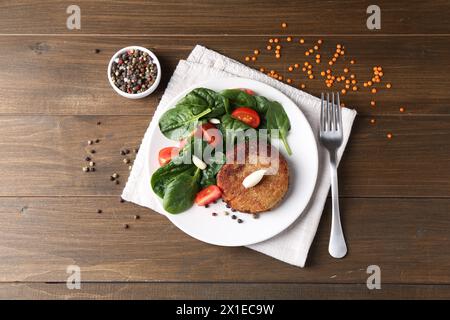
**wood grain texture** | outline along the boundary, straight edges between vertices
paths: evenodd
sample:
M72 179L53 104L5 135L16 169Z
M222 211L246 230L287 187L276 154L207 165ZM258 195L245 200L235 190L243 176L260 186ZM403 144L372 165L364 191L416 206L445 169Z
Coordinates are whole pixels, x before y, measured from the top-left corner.
M112 283L83 283L80 290L68 290L65 283L0 283L0 299L23 299L28 300L45 299L49 300L58 299L135 300L158 299L206 300L210 299L215 300L231 299L236 300L250 300L254 299L261 300L272 299L276 300L317 299L431 299L450 299L450 285L415 285L383 284L381 290L370 290L363 284L283 284L275 283L271 284L251 283L246 284L240 283Z
M448 213L450 209L450 199L342 199L341 208L344 228L349 246L349 253L345 259L337 260L330 257L327 251L330 221L330 207L327 205L317 236L310 252L307 267L303 269L292 266L246 248L229 248L209 245L191 238L179 230L164 217L148 210L128 203L120 203L118 197L48 198L2 198L0 217L2 224L0 232L0 282L26 281L33 282L66 281L68 276L66 270L69 265L78 265L81 269L82 280L87 282L94 281L110 282L115 281L137 282L146 281L205 282L260 282L354 284L365 284L368 276L366 270L369 265L379 265L381 269L382 283L413 284L450 284L450 246ZM136 214L141 217L137 221L132 217ZM122 228L125 223L130 225L129 229ZM244 223L257 223L256 219ZM97 214L99 207L104 212Z
M121 149L138 147L150 120L148 116L0 116L0 130L2 153L0 161L3 182L0 186L0 196L74 196L97 195L119 195L128 177L128 166L122 162ZM378 118L377 125L371 125L368 117L359 117L354 127L351 139L340 168L341 195L349 197L426 197L450 197L450 183L448 165L450 154L448 143L450 136L450 122L434 116L425 117L405 116L385 116ZM91 157L96 163L96 173L83 173L81 169L87 163L83 160L93 148L97 152ZM121 184L117 185L108 180L115 171L121 175ZM86 141L100 138L100 143L89 146ZM393 132L394 138L390 141L386 137L386 132ZM101 121L101 125L96 125L97 121Z
M382 11L382 30L367 31L366 22L368 1L289 1L251 0L242 5L241 1L103 1L80 0L82 30L70 31L66 28L66 0L42 1L19 0L0 2L0 57L3 62L0 72L0 146L3 154L0 160L0 298L52 299L213 298L217 299L392 298L450 298L450 219L450 147L450 94L447 77L450 71L449 41L450 27L446 22L450 11L450 1L377 1ZM332 259L327 252L330 223L330 208L328 203L304 269L291 266L246 248L224 248L204 244L185 235L163 217L143 208L118 201L128 174L128 165L123 164L119 150L138 146L170 77L180 59L185 59L196 44L201 44L240 61L257 48L262 52L250 67L272 69L294 80L295 87L305 82L307 92L317 95L327 89L320 76L337 43L345 45L346 56L331 69L339 75L352 58L357 62L349 67L363 89L345 95L342 101L359 112L339 173L342 217L350 254L343 260ZM138 101L125 100L114 93L107 82L106 69L111 55L120 48L133 44L151 48L161 60L163 71L162 84L152 96ZM314 67L316 79L306 81L299 72L288 73L287 66L307 61L303 52L319 39L325 40L321 48L322 64ZM373 96L360 83L368 80L373 66L383 66L384 81L392 83L392 90L381 89ZM369 291L366 287L366 267L373 264L380 265L383 290ZM66 290L67 265L80 265L82 272L82 291ZM265 50L268 38L278 36L283 47L281 59L277 60ZM96 173L84 174L81 170L90 149L95 149ZM114 171L120 174L120 185L114 185L108 178ZM98 144L87 146L86 141L100 139ZM293 44L285 41L287 35L295 36ZM279 28L282 21L289 23L286 30ZM391 141L385 138L389 131L395 136ZM300 36L306 40L304 46L297 43ZM407 108L405 113L399 114L399 106ZM376 125L369 125L370 119L376 119ZM377 107L369 107L374 98Z
M19 33L73 33L170 34L269 34L280 30L280 25L283 20L289 24L289 31L294 34L312 33L317 34L375 34L380 32L390 34L405 34L420 33L433 34L450 32L450 27L444 23L450 10L450 4L444 0L435 0L431 3L417 0L407 1L391 1L383 0L376 3L381 7L382 29L374 32L366 28L366 9L372 2L355 0L339 1L294 1L252 0L243 2L238 0L218 1L197 0L193 1L146 1L142 0L124 1L99 1L79 0L76 4L81 8L81 30L71 31L66 28L66 8L71 4L64 1L42 1L18 0L1 2L0 9L0 33L14 34Z
M302 82L307 85L306 91L317 96L328 90L319 72L328 68L327 62L334 52L337 43L346 45L346 56L331 68L336 75L344 75L343 70L347 66L357 76L359 92L350 92L341 99L348 106L355 108L362 115L398 115L400 105L406 108L406 114L450 115L450 93L447 89L447 76L450 72L448 37L374 37L366 38L342 37L337 38L323 37L324 43L321 48L322 62L319 67L310 59L305 58L304 51L317 41L319 37L305 37L306 45L283 43L282 59L278 60L265 49L268 37L182 37L176 40L170 37L76 37L0 37L0 58L8 63L2 66L0 85L3 89L0 93L1 105L0 114L63 114L98 115L102 114L119 115L141 114L152 115L169 79L180 59L185 59L196 44L202 44L240 61L258 47L262 51L257 62L248 65L258 69L262 66L269 70L273 69L294 80L294 86L299 87ZM117 50L131 44L143 45L155 51L161 60L163 72L162 82L158 90L148 98L131 101L117 95L109 85L106 75L107 66L110 58ZM373 66L383 66L385 76L377 94L372 94L363 86L362 82L370 80ZM296 63L302 64L307 60L313 63L316 79L309 81L301 71L288 72L287 67ZM371 99L378 101L375 108L370 106ZM389 90L383 86L389 82L393 87ZM334 90L340 90L344 85L334 86ZM348 62L353 59L357 62L354 66ZM94 53L96 48L101 50L99 54Z

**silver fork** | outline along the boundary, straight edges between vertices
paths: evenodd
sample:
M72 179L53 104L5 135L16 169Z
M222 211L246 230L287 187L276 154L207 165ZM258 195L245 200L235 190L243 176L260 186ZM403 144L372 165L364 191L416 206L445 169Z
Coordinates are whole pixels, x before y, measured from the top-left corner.
M343 135L341 109L340 106L339 93L331 93L331 102L330 99L330 93L326 93L326 101L325 98L325 94L322 92L321 97L320 135L320 140L322 144L328 150L330 159L332 199L332 221L330 238L328 250L331 256L335 258L341 258L345 256L347 252L347 248L340 220L339 202L338 189L337 166L337 150L341 145L343 141Z

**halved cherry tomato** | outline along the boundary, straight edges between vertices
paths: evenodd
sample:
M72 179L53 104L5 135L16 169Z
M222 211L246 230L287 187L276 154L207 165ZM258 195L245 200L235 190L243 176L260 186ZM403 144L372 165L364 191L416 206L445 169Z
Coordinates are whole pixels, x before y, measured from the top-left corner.
M253 90L246 88L240 88L240 90L245 92L246 93L250 95L255 95L255 92Z
M209 123L204 123L195 131L194 135L199 138L203 138L210 146L215 147L222 143L222 136L220 132L213 124Z
M178 154L180 149L176 147L168 147L161 149L159 152L158 161L159 159L159 164L162 166L170 162L172 158Z
M255 110L245 107L239 107L233 111L231 115L233 118L237 119L254 128L258 127L260 123L260 118L258 114Z
M203 206L211 203L215 201L220 198L221 198L222 194L222 193L219 187L215 185L211 185L207 187L198 192L195 199L195 203L200 206Z

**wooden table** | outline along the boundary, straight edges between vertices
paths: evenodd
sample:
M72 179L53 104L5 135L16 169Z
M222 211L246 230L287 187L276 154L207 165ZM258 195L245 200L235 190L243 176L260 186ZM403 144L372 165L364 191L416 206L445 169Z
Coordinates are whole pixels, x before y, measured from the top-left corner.
M1 167L0 172L0 298L236 298L345 298L450 298L450 152L449 25L450 3L446 1L378 1L381 11L381 30L371 31L366 26L368 1L249 1L243 6L240 1L214 1L120 2L77 0L81 10L81 30L67 30L66 25L68 1L19 1L3 1L0 5L0 102ZM306 91L316 95L327 89L318 71L327 68L327 61L338 43L344 45L346 54L333 68L337 72L348 65L360 81L360 89L343 96L343 103L359 110L349 144L340 167L341 212L349 247L348 256L341 260L332 259L327 252L330 226L330 209L327 205L305 269L297 268L245 248L223 248L201 243L184 234L163 217L148 210L118 200L129 171L118 151L138 146L176 64L198 43L241 61L257 47L262 53L250 66L277 70L286 77L289 64L306 62L304 51L317 39L323 39L321 64L316 67L316 79L308 80L298 71L292 77L295 86L305 82ZM155 51L161 60L164 71L162 83L155 95L138 101L122 99L110 87L106 77L107 62L117 49L131 44L142 45ZM369 79L373 66L383 66L383 83L392 82L392 89L381 88L374 96L361 83ZM381 269L382 290L369 290L366 285L368 265L378 265ZM97 172L82 173L88 140L97 138L101 141L93 146ZM82 290L67 290L68 265L81 266ZM283 46L282 59L275 59L265 48L269 37L280 37ZM121 174L120 185L110 182L109 177L114 172ZM288 35L293 37L295 43L285 43ZM282 21L289 23L286 29L279 27ZM306 40L303 46L297 42L300 37ZM377 103L374 108L369 105L373 98ZM390 131L392 139L385 138Z

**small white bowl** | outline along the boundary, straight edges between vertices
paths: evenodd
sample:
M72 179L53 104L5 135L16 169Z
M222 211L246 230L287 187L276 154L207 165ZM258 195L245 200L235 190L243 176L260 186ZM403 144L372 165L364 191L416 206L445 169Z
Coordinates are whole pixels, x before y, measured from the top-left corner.
M114 54L111 59L108 65L107 74L109 82L113 89L120 95L127 98L132 99L138 99L143 98L155 91L159 84L161 79L161 67L158 59L155 54L151 51L143 47L139 46L130 46L121 49ZM111 71L112 65L115 59L121 54L131 49L138 50L145 52L152 58L153 62L157 68L157 73L156 78L153 84L143 92L139 93L131 94L123 91L115 85L112 81L111 75Z

